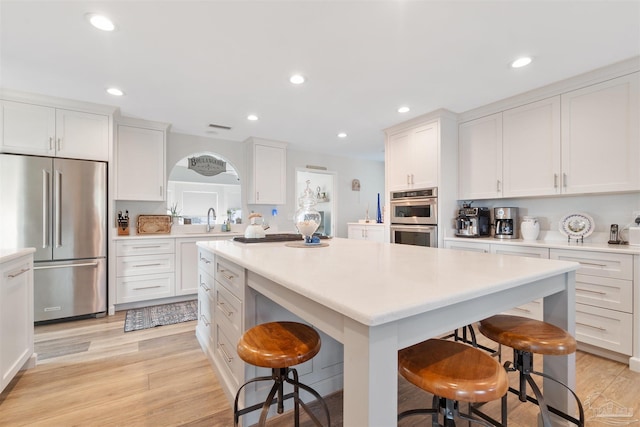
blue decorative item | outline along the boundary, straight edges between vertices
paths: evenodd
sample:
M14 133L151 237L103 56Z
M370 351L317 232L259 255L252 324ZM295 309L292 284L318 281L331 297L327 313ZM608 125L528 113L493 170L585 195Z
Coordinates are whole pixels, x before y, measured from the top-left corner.
M377 198L378 196L377 203L377 217L376 222L378 223L382 223L382 217L380 201L380 193L378 193Z

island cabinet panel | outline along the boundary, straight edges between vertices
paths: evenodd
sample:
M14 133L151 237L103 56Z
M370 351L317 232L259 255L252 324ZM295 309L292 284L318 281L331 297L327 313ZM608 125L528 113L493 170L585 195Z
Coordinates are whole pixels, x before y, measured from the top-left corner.
M581 266L576 275L576 340L594 347L625 355L633 355L634 340L638 339L638 332L634 333L634 309L633 304L634 272L634 255L571 250L551 249L550 258L555 259L578 262Z
M33 254L28 254L6 262L0 263L0 392L5 388L18 372L32 356L34 351L34 325L33 282Z

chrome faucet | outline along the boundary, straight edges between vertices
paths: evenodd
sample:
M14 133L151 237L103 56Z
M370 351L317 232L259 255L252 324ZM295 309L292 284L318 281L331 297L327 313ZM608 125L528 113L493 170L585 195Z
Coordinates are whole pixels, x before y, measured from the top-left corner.
M208 212L207 213L207 224L206 231L209 232L210 232L212 228L210 222L211 214L213 214L213 220L215 221L216 219L216 213L214 209L215 208L209 208ZM214 224L215 227L215 222Z

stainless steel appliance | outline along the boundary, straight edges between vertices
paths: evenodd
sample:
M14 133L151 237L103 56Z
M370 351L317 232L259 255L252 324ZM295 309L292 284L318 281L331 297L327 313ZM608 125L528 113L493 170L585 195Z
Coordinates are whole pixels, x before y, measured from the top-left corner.
M391 219L390 220L391 224L420 224L433 225L437 224L437 188L427 188L429 189L410 190L406 191L392 192L390 204Z
M458 212L458 216L456 219L456 231L455 235L461 237L475 237L490 236L490 212L489 208L483 207L471 207L468 205L464 205Z
M107 163L90 161L6 154L0 154L0 231L2 247L34 247L34 298L35 304L34 317L36 322L106 312L107 230Z
M392 192L390 204L390 219L391 243L408 244L422 246L437 247L437 188L420 189Z
M518 224L518 208L510 207L496 207L494 210L495 232L493 237L504 239L517 239L519 227Z
M437 247L437 226L405 225L390 225L391 235L391 243L406 244L430 247Z

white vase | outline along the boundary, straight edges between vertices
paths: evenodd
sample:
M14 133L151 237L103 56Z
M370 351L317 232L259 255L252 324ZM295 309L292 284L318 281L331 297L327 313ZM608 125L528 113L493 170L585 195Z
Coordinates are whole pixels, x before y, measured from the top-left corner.
M539 222L536 217L528 216L524 216L521 224L520 229L521 235L523 240L536 240L539 234L540 228Z

